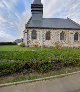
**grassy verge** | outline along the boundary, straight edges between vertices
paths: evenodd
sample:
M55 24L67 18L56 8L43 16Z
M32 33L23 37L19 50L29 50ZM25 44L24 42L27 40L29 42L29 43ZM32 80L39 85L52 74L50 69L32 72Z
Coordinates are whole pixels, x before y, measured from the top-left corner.
M80 70L80 68L78 67L70 68L72 67L68 68L64 68L57 71L51 71L47 73L42 73L44 74L40 73L36 73L36 72L28 74L24 74L20 73L21 74L16 74L4 77L0 77L0 84L8 83L17 82L23 81L26 80L32 80L36 79L41 78L52 76L63 74L75 72Z
M80 92L80 90L76 90L78 91L74 91L76 92Z

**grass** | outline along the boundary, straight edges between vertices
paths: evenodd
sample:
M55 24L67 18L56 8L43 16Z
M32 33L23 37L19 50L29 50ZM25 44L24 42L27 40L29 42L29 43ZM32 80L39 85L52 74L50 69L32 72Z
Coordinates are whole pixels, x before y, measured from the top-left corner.
M4 46L0 46L0 51L23 51L28 50L28 49L20 47L21 46L13 45L12 46L10 45L11 46L6 45Z
M0 77L0 84L10 83L14 82L18 82L28 80L32 80L46 77L58 75L62 74L71 73L77 71L79 71L80 69L79 67L70 68L72 67L68 68L64 68L60 70L56 71L51 71L47 73L38 73L36 72L28 74L22 74L24 73L9 75L11 76Z
M77 90L73 92L80 92L80 89Z
M2 45L4 46L0 46L0 51L26 51L39 50L46 50L48 48L33 48L21 47L17 45L13 45L7 46L9 45Z

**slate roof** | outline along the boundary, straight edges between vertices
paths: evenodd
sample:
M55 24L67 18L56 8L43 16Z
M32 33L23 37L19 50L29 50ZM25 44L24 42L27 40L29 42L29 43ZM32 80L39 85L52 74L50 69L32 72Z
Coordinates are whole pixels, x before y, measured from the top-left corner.
M67 19L59 18L42 18L42 20L32 20L32 18L30 18L30 19L26 25L26 28L45 28L58 29L76 29L80 30L80 25L72 20L68 18Z

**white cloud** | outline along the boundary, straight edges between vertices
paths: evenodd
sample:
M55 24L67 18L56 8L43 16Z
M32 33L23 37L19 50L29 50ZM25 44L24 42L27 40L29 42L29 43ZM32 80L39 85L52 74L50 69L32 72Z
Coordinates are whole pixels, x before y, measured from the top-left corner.
M7 21L1 16L0 17L0 23L5 22Z
M27 23L31 16L31 15L30 11L26 11L28 12L23 12L22 17L21 15L21 19L17 25L19 30L19 34L22 38L23 35L23 32L25 28L25 24Z
M3 5L2 1L0 1L0 8L4 8L4 3Z
M43 4L44 4L44 17L52 17L53 16L53 12L54 12L58 2L60 1L58 0L47 0L47 3L46 0ZM46 5L45 3L46 2Z
M5 6L5 8L7 8L11 10L13 8L14 8L19 0L2 0L2 2Z
M4 31L0 31L0 41L14 41L17 37L14 36L10 34L8 34Z

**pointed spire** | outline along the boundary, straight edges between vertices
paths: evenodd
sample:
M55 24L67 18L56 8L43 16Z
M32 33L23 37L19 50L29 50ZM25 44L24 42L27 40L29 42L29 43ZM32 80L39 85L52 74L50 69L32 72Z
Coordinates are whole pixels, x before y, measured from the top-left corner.
M33 4L41 4L41 0L34 0Z

